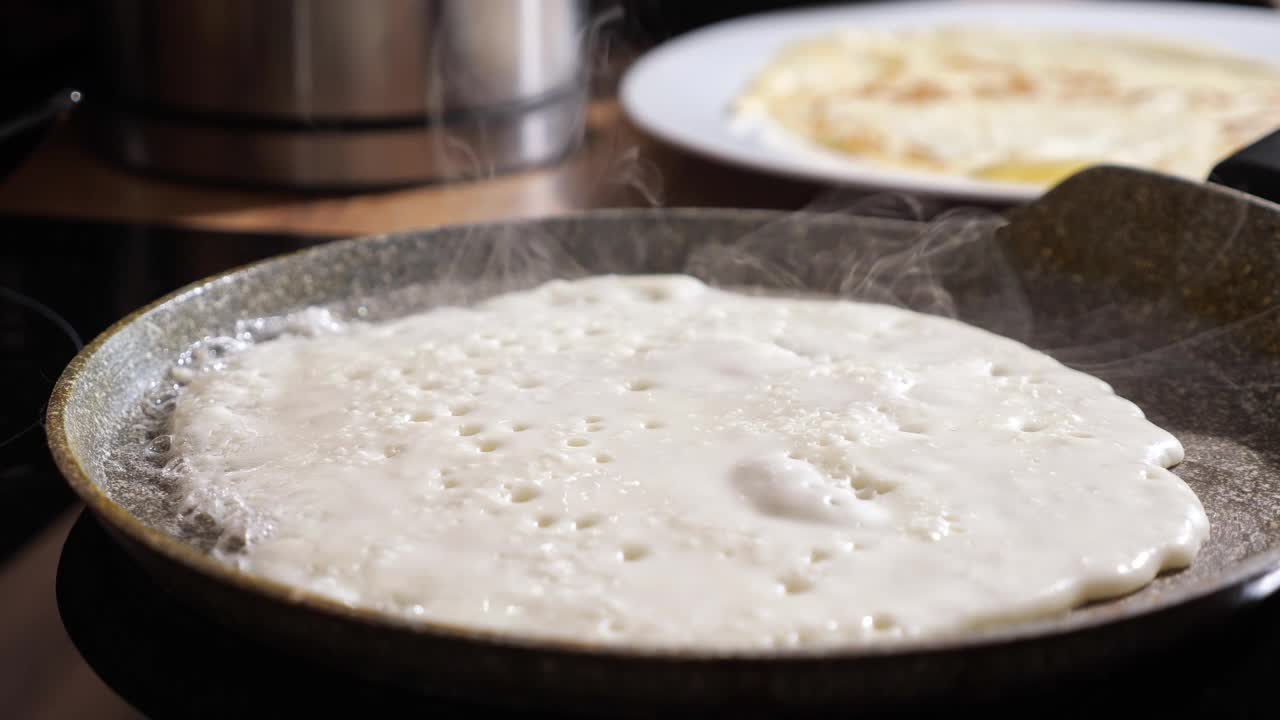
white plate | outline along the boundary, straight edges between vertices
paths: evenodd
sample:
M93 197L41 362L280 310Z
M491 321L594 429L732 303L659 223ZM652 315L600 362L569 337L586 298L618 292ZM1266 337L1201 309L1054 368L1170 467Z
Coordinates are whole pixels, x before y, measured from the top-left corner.
M627 72L620 89L621 104L633 122L652 135L693 152L762 171L825 182L995 202L1021 202L1036 198L1042 191L1034 187L884 168L800 144L784 149L761 140L757 134L732 131L730 103L782 46L844 28L894 29L949 24L981 24L1017 27L1122 32L1172 40L1189 40L1280 65L1280 12L1262 8L1145 2L970 2L954 0L829 7L764 14L723 22L679 37L646 54Z

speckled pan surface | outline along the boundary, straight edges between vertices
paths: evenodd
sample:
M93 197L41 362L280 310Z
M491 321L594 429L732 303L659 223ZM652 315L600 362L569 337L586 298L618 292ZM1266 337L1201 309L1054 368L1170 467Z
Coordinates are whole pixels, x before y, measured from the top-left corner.
M734 210L609 211L526 223L450 228L337 243L260 264L184 289L116 325L76 357L57 385L49 413L50 447L72 486L122 543L170 590L229 626L346 668L414 689L512 704L643 712L659 708L735 707L750 712L839 704L877 704L944 694L992 695L1011 685L1158 648L1198 623L1260 598L1280 583L1280 317L1274 306L1280 287L1280 208L1235 193L1137 171L1101 168L1079 174L1006 222L961 214L928 224ZM315 303L377 319L444 301L463 302L561 275L689 271L713 282L808 290L896 303L957 317L1028 342L1105 379L1183 440L1188 459L1176 470L1199 494L1213 523L1212 537L1191 569L1166 576L1139 593L1051 619L933 642L854 652L753 655L607 651L565 644L531 643L449 627L418 625L346 607L233 573L174 537L164 493L114 460L141 399L182 349L201 337L228 333L239 319L278 315Z

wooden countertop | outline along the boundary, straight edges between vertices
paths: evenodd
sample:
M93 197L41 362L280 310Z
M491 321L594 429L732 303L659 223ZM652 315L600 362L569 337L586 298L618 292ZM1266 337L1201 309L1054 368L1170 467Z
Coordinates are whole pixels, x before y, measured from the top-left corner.
M0 596L3 600L4 620L0 625L0 705L5 717L54 720L91 717L103 720L131 720L141 716L103 683L82 659L62 628L55 597L55 576L63 541L80 510L78 505L63 514L22 550L0 567Z
M628 124L612 98L591 104L585 135L578 148L559 164L476 181L426 185L398 190L340 195L310 195L302 193L231 188L142 176L104 160L85 148L75 119L59 124L18 170L0 184L0 214L178 226L212 230L328 236L351 236L467 222L535 217L598 207L666 205L725 206L795 209L803 206L820 191L818 187L734 169L704 160L657 143Z

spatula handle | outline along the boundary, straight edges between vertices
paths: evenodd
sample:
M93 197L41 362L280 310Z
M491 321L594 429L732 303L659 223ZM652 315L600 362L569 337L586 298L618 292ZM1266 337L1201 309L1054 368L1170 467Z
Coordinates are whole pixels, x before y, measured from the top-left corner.
M1209 180L1273 202L1280 202L1280 130L1277 130L1232 155L1219 163L1210 174Z

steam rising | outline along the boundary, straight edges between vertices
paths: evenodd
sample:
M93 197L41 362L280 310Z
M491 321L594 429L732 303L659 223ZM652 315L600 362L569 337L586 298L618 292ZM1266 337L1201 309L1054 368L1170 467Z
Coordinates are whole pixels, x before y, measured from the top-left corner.
M181 357L167 377L157 380L130 422L129 452L116 455L105 469L111 494L141 516L206 548L221 534L205 518L187 517L177 524L170 489L184 468L169 450L167 419L189 374L216 368L225 355L288 332L336 331L318 320L377 321L440 305L465 305L502 292L529 288L549 280L603 273L685 272L718 286L788 294L818 294L887 304L963 320L1045 350L1070 365L1101 377L1185 440L1194 462L1196 434L1232 433L1250 444L1277 387L1268 362L1252 345L1276 326L1275 307L1247 309L1238 317L1213 317L1187 298L1213 294L1224 276L1214 269L1235 262L1237 231L1244 225L1247 208L1240 204L1235 230L1213 217L1215 245L1193 236L1169 238L1150 285L1136 289L1054 263L1073 248L1007 241L1020 221L980 209L951 210L932 217L923 201L895 193L858 197L847 191L830 191L796 214L712 215L701 227L680 211L657 213L638 223L624 218L591 226L568 219L543 224L488 225L444 231L416 255L387 253L386 268L359 275L351 284L350 297L304 315L242 320L233 327L215 328ZM605 155L578 200L598 193L600 184L626 188L650 207L665 203L663 175L638 145L624 143ZM1228 428L1209 428L1178 399L1208 385L1222 390L1222 402L1239 404L1238 424ZM482 150L446 137L439 153L479 175L493 174ZM610 48L613 14L595 18L582 38L588 48ZM609 50L592 52L582 82L612 65ZM1080 238L1081 252L1105 255L1111 250L1089 238ZM141 473L152 481L145 489L134 479ZM1169 384L1190 389L1168 392Z
M1272 440L1264 435L1275 387L1268 350L1258 346L1277 324L1274 307L1232 309L1220 298L1223 276L1241 264L1234 235L1224 248L1193 232L1158 245L1128 245L1082 234L1057 239L1038 233L1054 226L1017 213L1012 219L981 210L954 210L925 221L919 204L894 195L844 202L834 193L807 212L793 214L699 211L605 212L586 222L569 218L530 223L471 226L398 239L358 241L371 252L353 252L360 245L320 247L330 260L308 264L311 273L340 278L327 306L210 329L151 390L134 420L133 432L106 470L108 491L136 514L201 548L234 551L245 542L244 527L218 527L210 517L181 506L183 463L172 451L167 419L190 374L215 369L231 353L282 334L341 332L340 323L384 320L438 305L466 305L497 293L532 287L550 279L613 272L687 272L713 284L759 292L833 296L888 304L960 319L1026 342L1105 379L1183 441L1189 458L1177 471L1203 500L1216 533L1191 573L1208 572L1233 558L1220 554L1268 542L1266 532L1245 522L1221 523L1221 508L1260 497L1233 459L1255 450L1270 459ZM249 507L222 514L255 522ZM252 291L253 283L240 283L240 292ZM1126 262L1151 271L1125 269Z
M140 468L152 481L153 494L140 498L124 482L115 486L121 499L154 508L158 502L168 508L158 519L177 533L206 548L218 542L242 543L235 528L215 528L207 517L184 516L172 493L185 467L172 453L167 421L182 387L196 373L219 369L228 355L281 335L341 332L342 322L378 321L441 305L466 305L499 293L532 287L555 278L570 278L602 273L685 272L720 286L780 294L832 295L900 306L947 317L984 317L986 326L1011 335L1025 334L1031 322L1019 283L994 239L1005 220L982 211L953 211L926 223L868 217L851 224L847 213L822 212L784 216L748 213L750 230L736 235L690 236L688 218L676 210L642 225L621 221L597 229L598 235L575 232L572 220L544 224L474 226L446 234L433 244L422 265L406 269L417 280L399 286L380 275L373 285L353 283L351 298L283 316L240 320L224 334L212 334L191 346L146 396L133 426L132 452L122 460L135 477ZM880 197L868 201L871 208L915 207L904 199ZM157 513L141 511L155 522Z

